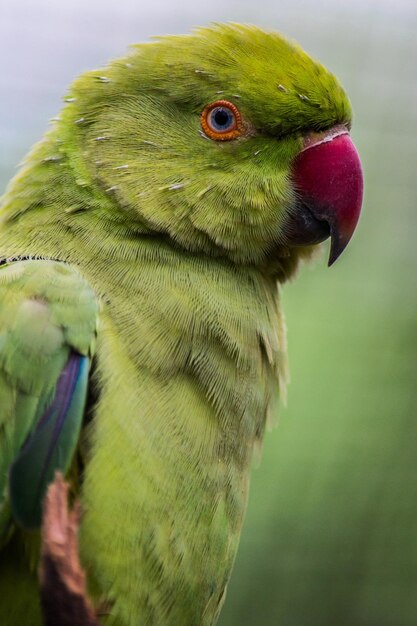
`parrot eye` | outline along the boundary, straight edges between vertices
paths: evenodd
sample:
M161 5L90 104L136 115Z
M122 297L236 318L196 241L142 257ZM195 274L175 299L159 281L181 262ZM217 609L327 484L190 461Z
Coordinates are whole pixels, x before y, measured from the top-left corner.
M225 100L219 100L207 105L204 109L201 115L201 126L205 134L210 138L219 141L226 141L234 139L242 135L244 128L240 112L234 104Z

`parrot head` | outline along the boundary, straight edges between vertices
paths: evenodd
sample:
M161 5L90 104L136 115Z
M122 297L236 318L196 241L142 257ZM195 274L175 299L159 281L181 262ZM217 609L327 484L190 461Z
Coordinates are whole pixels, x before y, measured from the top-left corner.
M312 59L298 46L276 33L263 31L255 27L229 24L197 29L191 35L162 37L152 43L136 45L127 57L113 62L101 72L89 72L78 79L72 86L63 115L68 134L67 144L72 146L73 169L86 173L114 203L114 209L127 215L139 232L165 237L174 245L193 252L229 258L235 262L294 268L299 258L309 256L312 246L332 237L329 265L340 255L353 234L361 208L363 184L359 157L350 138L351 110L349 101L338 81L327 69Z

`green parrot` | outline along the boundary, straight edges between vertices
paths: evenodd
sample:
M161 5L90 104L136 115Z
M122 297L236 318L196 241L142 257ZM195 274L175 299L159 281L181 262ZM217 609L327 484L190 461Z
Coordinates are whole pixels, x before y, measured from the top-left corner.
M355 229L361 207L363 182L359 158L350 137L351 106L336 77L297 46L279 34L237 24L200 28L185 36L167 36L137 47L102 70L85 73L72 84L59 119L31 152L1 199L0 219L0 619L2 626L38 626L43 622L38 597L39 528L42 520L42 501L57 469L63 472L83 510L79 531L80 559L88 578L88 592L95 606L105 606L99 621L105 626L210 626L218 619L237 549L248 496L250 469L287 378L285 328L280 303L280 285L293 276L301 260L310 258L315 245L331 237L330 264L341 254Z

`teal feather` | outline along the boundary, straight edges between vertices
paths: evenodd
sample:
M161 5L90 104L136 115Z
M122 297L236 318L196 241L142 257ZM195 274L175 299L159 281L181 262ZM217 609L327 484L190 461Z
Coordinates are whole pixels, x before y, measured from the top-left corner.
M36 425L35 430L29 436L19 454L11 466L9 484L9 490L12 512L16 521L26 529L34 529L40 527L43 500L48 485L53 479L56 470L66 473L69 468L77 443L82 422L86 400L89 366L89 358L72 353L58 380L52 401L39 418L35 419Z

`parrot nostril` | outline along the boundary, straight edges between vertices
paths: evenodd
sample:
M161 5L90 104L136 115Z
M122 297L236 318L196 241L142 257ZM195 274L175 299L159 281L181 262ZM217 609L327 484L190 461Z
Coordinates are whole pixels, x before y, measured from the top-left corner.
M304 136L303 147L302 152L319 145L323 143L329 142L339 136L344 134L348 135L349 131L347 125L343 124L339 124L334 126L329 130L321 132L316 132L312 131Z

